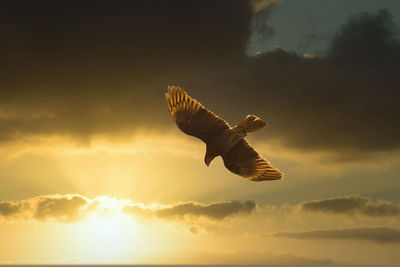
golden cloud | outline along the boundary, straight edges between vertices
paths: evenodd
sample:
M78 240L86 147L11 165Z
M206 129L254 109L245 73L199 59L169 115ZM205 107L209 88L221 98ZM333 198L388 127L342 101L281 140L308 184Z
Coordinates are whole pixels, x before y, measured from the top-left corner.
M358 195L353 195L351 196L344 196L333 198L321 200L316 200L305 202L300 205L302 211L307 212L313 212L329 214L344 215L362 215L372 217L400 217L400 206L388 201L383 200L379 200L375 201L369 197Z
M64 222L72 222L80 220L85 216L82 210L89 202L89 199L79 195L43 195L25 200L17 201L4 201L0 202L0 216L6 219L23 219L27 220L32 219L40 221L54 220Z
M229 217L244 215L249 215L255 211L256 205L254 201L234 201L216 202L207 204L196 202L189 202L167 205L154 204L150 206L146 206L141 203L135 203L130 200L124 199L111 198L107 196L99 196L91 199L78 194L69 194L65 195L43 195L24 200L16 201L0 201L0 218L8 220L25 220L48 221L55 221L68 223L81 221L87 216L93 213L102 214L123 213L139 217L143 217L149 219L158 219L179 220L187 217L192 218L203 217L212 220L222 220Z
M213 220L222 220L228 217L243 215L248 215L255 211L256 205L255 201L247 201L243 202L239 201L227 201L223 202L216 202L208 204L204 204L197 202L187 202L161 207L151 208L147 208L141 205L129 205L124 207L124 212L136 215L141 215L147 217L152 216L164 219L181 219L187 217L195 218L198 217L204 217Z

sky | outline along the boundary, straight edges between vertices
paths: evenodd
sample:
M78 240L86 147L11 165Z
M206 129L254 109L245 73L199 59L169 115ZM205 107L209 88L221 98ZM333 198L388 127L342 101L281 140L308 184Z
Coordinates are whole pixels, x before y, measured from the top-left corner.
M241 0L33 1L20 0L0 3L0 227L0 264L59 264L82 263L155 264L289 264L322 265L349 264L398 265L400 261L400 118L399 68L400 56L400 5L398 1L348 0L266 0ZM206 107L235 126L248 114L255 114L269 123L266 128L247 137L256 150L286 175L282 181L251 182L229 172L224 166L221 158L216 158L207 169L204 163L205 145L201 140L186 135L177 128L168 111L164 95L169 85L180 86Z

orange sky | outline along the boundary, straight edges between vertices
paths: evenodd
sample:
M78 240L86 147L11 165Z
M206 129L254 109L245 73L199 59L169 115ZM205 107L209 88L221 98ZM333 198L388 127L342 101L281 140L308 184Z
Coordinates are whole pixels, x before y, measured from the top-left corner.
M395 265L400 262L400 204L399 163L400 139L398 79L397 74L400 46L396 29L397 14L390 1L379 7L367 0L359 11L369 11L334 23L339 25L335 31L308 33L316 43L309 47L327 46L324 52L303 55L304 49L296 50L296 38L288 39L278 31L297 26L293 21L282 22L277 16L286 17L291 12L305 25L312 20L323 24L325 14L309 1L304 1L304 7L313 8L312 16L297 12L295 1L171 1L167 4L162 1L72 2L68 1L7 2L0 12L0 31L5 41L0 46L3 70L0 75L0 264L122 263L127 264L360 264ZM221 158L216 158L207 169L204 163L205 143L178 130L169 114L164 97L168 85L182 86L194 98L234 126L248 114L254 114L268 122L268 127L247 137L255 149L286 175L282 181L251 182L229 172L224 166ZM281 40L280 47L270 50L272 40ZM256 47L266 49L254 54L247 53ZM348 1L349 8L357 11L355 1Z

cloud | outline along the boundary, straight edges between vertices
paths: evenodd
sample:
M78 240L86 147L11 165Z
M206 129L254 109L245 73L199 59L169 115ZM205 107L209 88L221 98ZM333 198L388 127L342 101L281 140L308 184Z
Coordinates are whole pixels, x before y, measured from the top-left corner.
M314 212L335 214L342 215L360 215L372 217L396 217L400 216L400 206L392 203L388 201L380 200L374 202L371 198L365 196L355 195L350 196L346 196L322 200L316 200L305 202L299 205L302 211L309 212Z
M270 122L270 127L261 133L265 135L266 141L279 143L283 149L287 148L299 151L328 153L323 162L338 162L361 161L376 153L398 151L400 147L400 121L396 115L400 112L400 94L397 89L400 79L396 71L400 66L400 45L397 39L397 27L388 11L382 10L375 14L367 13L352 16L337 32L326 55L321 55L312 57L299 55L279 47L272 51L257 54L249 58L248 71L252 74L251 78L242 76L242 82L236 82L244 88L251 88L232 105L243 108L241 112L251 111Z
M146 217L150 217L153 216L164 219L176 219L188 217L203 217L214 220L221 220L231 216L248 215L255 211L256 207L256 203L253 201L247 201L243 202L239 201L229 201L227 202L217 202L208 204L204 204L196 202L189 202L181 203L164 207L150 208L138 205L132 205L124 207L124 212L136 215L142 215Z
M54 220L64 222L73 222L78 221L83 218L82 208L89 203L87 198L77 195L43 195L25 200L15 201L0 201L0 216L6 219L24 219L26 220L33 219L41 221Z
M364 14L352 17L338 32L327 55L312 58L300 56L293 52L279 48L273 51L262 53L252 57L251 67L254 74L254 80L247 86L254 89L253 105L260 108L254 110L263 117L269 116L272 121L269 131L269 136L280 141L284 147L306 151L330 151L336 154L326 160L345 161L363 159L372 153L394 151L400 149L400 122L396 116L399 112L400 92L396 89L400 80L396 72L399 66L400 46L397 41L392 19L388 11L382 11L375 14ZM270 109L268 113L261 108L267 98Z
M350 18L348 22L341 27L333 41L327 56L309 58L281 48L249 58L246 73L251 73L251 77L239 74L236 87L249 88L248 93L240 95L240 98L230 97L232 107L239 107L235 117L239 117L240 113L249 112L257 114L271 123L269 128L260 134L264 134L266 138L279 141L283 147L304 151L326 151L335 153L330 157L326 157L326 161L339 161L360 160L373 153L400 150L400 123L398 119L400 94L397 88L400 81L396 71L400 66L400 46L397 41L392 18L386 10L374 14L363 14ZM230 93L226 89L221 95Z
M77 195L73 195L71 196L47 196L39 197L36 201L36 206L34 212L34 218L41 220L46 220L50 218L53 218L60 221L76 221L81 218L80 209L89 202L84 197Z
M328 57L334 60L354 63L359 64L381 64L388 65L395 64L395 60L400 56L399 52L399 43L397 38L397 27L393 21L393 17L388 10L379 10L376 14L372 14L365 12L351 16L346 24L341 27L332 41L331 47L328 53Z
M197 217L202 216L212 219L216 220L220 220L228 217L242 214L245 215L251 214L255 209L256 205L254 201L248 201L244 202L236 201L230 201L228 202L220 202L208 204L204 204L192 202L179 204L166 208L156 210L156 216L161 218L165 218L191 216Z
M154 204L150 206L146 206L141 203L135 203L127 199L118 199L105 196L99 196L92 199L76 194L69 194L65 195L43 195L24 200L14 201L0 201L0 218L11 220L33 220L42 221L77 222L82 220L92 213L100 214L124 213L148 219L159 219L178 220L188 218L196 218L203 217L212 220L222 220L229 217L244 215L249 215L256 210L256 203L253 201L230 201L205 204L197 202L187 202L176 204L166 205Z
M255 49L254 46L266 43L275 33L274 29L268 24L268 19L273 9L274 5L280 2L279 0L253 0L249 2L251 2L254 12L251 23L250 28L251 26L251 34L248 41L248 46L247 50L250 51Z
M371 241L383 244L400 244L400 230L390 228L382 227L376 228L356 228L342 229L320 230L315 230L300 232L282 232L274 233L273 236L300 239L337 239L341 240L344 239L348 239L364 241Z
M20 140L25 137L60 135L87 141L95 135L114 135L131 133L143 128L161 131L174 126L165 107L163 95L169 83L185 87L193 97L234 125L246 114L256 114L269 122L270 128L257 134L260 139L279 142L283 147L299 151L327 151L335 154L326 160L344 161L359 160L375 153L400 150L400 122L397 115L400 111L399 77L397 71L400 67L400 46L396 40L396 29L389 11L381 11L375 14L365 13L351 17L338 31L326 55L309 58L281 48L248 58L246 52L254 18L263 12L269 12L277 1L255 1L262 11L254 13L254 8L249 1L236 0L187 2L183 1L142 1L125 1L114 4L99 2L94 10L86 1L65 5L48 1L41 1L29 4L23 10L13 2L8 2L0 14L4 23L0 23L3 38L11 41L0 43L0 55L6 71L0 73L0 114L0 141ZM263 31L268 37L274 30L264 24L253 29Z
M253 8L256 13L261 11L265 9L270 7L271 6L280 2L282 1L280 0L250 0L251 4Z
M122 210L124 213L132 215L136 217L152 218L154 215L154 208L148 207L143 206L145 205L139 204L129 204L125 206L124 206Z
M8 201L3 201L1 202L0 203L0 215L6 217L11 216L19 212L21 208L19 204Z
M188 2L177 0L168 1L158 0L121 1L113 4L101 1L93 9L91 3L62 1L57 3L42 0L34 4L25 2L24 9L14 3L7 3L0 12L0 31L9 42L0 44L0 56L8 71L0 73L0 87L5 89L0 92L0 141L7 141L29 136L48 134L62 134L84 139L90 138L94 134L115 134L123 132L131 132L141 126L158 127L166 122L170 123L163 98L166 85L173 83L181 83L188 77L193 77L196 72L208 72L243 60L249 31L248 27L253 12L249 1L233 0ZM203 76L198 73L194 76Z

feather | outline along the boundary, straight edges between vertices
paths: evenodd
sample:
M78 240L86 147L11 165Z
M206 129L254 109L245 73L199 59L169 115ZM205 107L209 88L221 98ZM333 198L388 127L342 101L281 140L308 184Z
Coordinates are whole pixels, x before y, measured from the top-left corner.
M228 123L204 107L196 100L192 98L182 89L178 87L173 86L168 88L167 99L172 99L172 101L167 100L168 108L178 127L185 133L199 138L206 143L207 143L212 136L225 129L229 129L230 127Z
M245 138L242 138L231 150L221 155L223 159L225 167L232 172L240 175L252 181L279 180L283 178L283 173L281 172L273 166L266 160L259 155L254 149L246 140Z

